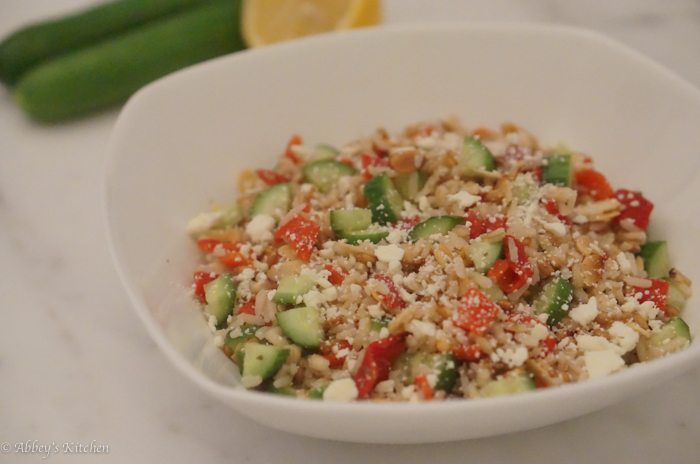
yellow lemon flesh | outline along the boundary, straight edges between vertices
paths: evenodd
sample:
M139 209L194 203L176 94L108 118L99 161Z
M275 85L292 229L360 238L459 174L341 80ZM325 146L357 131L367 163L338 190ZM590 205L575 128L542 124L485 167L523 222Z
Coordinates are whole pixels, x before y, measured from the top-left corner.
M381 9L380 0L244 0L242 14L242 29L243 35L249 47L256 47L314 34L337 30L341 30L375 25L381 22Z

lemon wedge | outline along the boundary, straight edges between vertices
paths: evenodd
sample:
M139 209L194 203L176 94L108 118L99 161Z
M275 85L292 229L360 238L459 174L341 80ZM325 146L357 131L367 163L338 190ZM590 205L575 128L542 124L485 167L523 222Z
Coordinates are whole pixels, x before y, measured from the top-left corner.
M363 27L375 25L381 22L381 9L380 0L244 0L242 10L242 28L243 36L249 47L257 47L300 37L331 31Z

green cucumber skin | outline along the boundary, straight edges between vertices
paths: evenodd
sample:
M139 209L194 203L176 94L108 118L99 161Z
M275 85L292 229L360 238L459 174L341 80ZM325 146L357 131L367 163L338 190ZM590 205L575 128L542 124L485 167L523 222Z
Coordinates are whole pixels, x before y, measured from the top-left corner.
M318 309L311 307L299 307L276 313L277 322L283 333L296 344L304 348L311 349L315 349L319 347L325 336L322 325L321 315Z
M547 157L547 162L543 168L542 176L545 183L567 187L572 186L572 170L571 155L567 154L558 154Z
M482 388L481 393L481 397L489 397L509 395L519 393L535 390L536 386L534 381L530 377L522 375L506 377L500 379L491 381Z
M16 31L0 43L0 81L8 85L13 85L31 68L43 62L123 33L152 21L172 15L191 7L206 3L213 0L120 0L106 3L59 18L28 25Z
M446 215L442 216L435 216L425 220L413 227L409 233L409 237L414 241L424 238L427 238L435 234L445 234L458 225L464 224L465 218L461 216L455 216Z
M371 213L368 209L360 208L353 208L349 209L343 209L331 210L330 215L330 223L333 230L336 234L340 235L345 232L357 231L366 229L371 225L372 217Z
M372 243L378 243L389 235L389 231L375 231L362 230L356 231L344 232L338 236L347 241L348 245L349 244L355 245L363 241L369 241Z
M373 222L383 225L394 222L400 219L400 214L403 207L403 200L401 196L394 186L391 180L385 174L371 178L365 185L363 191L371 212Z
M547 320L548 325L553 326L563 319L569 313L562 307L571 303L573 289L571 284L568 280L561 278L555 278L544 285L534 302L533 305L537 314L545 313L549 316Z
M649 278L663 278L668 276L670 268L666 241L654 241L645 243L641 248L640 253L639 253L643 260L645 269Z
M46 123L55 123L74 118L121 103L141 87L171 72L208 59L243 49L245 45L240 33L240 0L222 0L203 4L197 8L188 9L180 13L87 48L78 50L35 67L20 80L15 89L14 96L20 107L36 121Z
M485 241L481 241L470 244L469 255L474 263L474 266L477 271L483 273L487 272L502 255L502 241L487 242Z
M303 168L303 172L305 180L311 183L322 193L326 193L332 189L341 177L350 176L357 174L357 170L353 167L334 159L320 159L306 164Z

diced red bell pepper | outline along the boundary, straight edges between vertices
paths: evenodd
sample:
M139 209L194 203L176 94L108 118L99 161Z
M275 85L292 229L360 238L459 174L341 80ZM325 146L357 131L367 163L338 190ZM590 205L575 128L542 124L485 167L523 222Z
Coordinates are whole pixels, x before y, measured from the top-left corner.
M246 266L250 264L251 260L244 254L240 250L240 244L228 242L222 242L221 245L226 251L225 254L218 257L219 262L229 267L235 267Z
M509 294L523 287L534 273L534 270L531 265L525 252L524 245L513 236L506 235L503 241L505 259L497 260L489 270L486 275L493 280L505 294Z
M388 288L388 294L383 295L381 303L384 308L391 313L395 313L399 310L404 308L407 304L400 295L399 291L392 279L388 276L383 274L378 274L373 277L379 281L384 283Z
M266 184L271 186L276 184L288 182L289 178L282 174L276 172L272 170L263 169L259 169L255 171L259 178Z
M218 276L216 273L198 271L193 274L193 279L194 293L197 299L202 303L206 303L206 299L204 286L208 283L212 281Z
M473 344L467 345L460 345L453 349L452 353L457 359L468 362L476 362L480 360L484 355L482 351L477 345Z
M376 142L372 142L372 151L379 157L384 157L388 156L389 152L389 151L385 149L380 147Z
M320 228L318 224L302 215L296 215L284 224L276 231L274 236L276 240L286 242L293 248L300 259L308 262L316 246L320 232Z
M255 299L252 299L241 305L238 309L237 314L242 314L255 315Z
M469 333L480 334L486 330L496 318L498 313L498 306L492 302L484 293L479 290L474 288L470 288L466 292L455 313L454 320L455 324Z
M593 169L583 169L576 172L575 178L576 182L576 189L582 194L588 195L594 200L598 201L614 197L614 191L603 174Z
M485 233L487 233L502 228L506 229L506 217L503 215L492 216L485 218L478 214L474 209L470 209L465 214L465 219L470 225L470 239L474 239Z
M669 282L661 279L647 279L651 282L649 287L632 287L635 295L640 303L648 301L652 301L659 310L666 311Z
M649 224L650 216L654 206L653 203L648 200L639 192L622 189L615 191L615 198L624 206L620 213L615 219L616 224L625 219L631 219L636 226L642 230L646 230Z
M334 344L324 343L320 346L321 355L328 360L330 368L338 368L343 366L348 353L342 351L344 350L349 350L352 345L347 340L343 339Z
M558 218L562 222L566 224L570 224L572 223L571 219L564 215L560 213L558 205L556 201L552 199L543 199L542 204L547 212L552 215Z
M326 270L330 272L330 275L328 276L328 280L331 284L336 285L341 285L343 282L347 274L343 270L336 266L329 264L325 266Z
M434 391L425 375L419 375L414 378L414 384L417 388L424 400L428 401L433 399L434 395Z
M285 150L285 157L291 160L295 163L299 163L303 160L298 156L296 155L292 149L293 145L294 146L303 144L303 140L300 135L295 134L291 138L288 143Z
M370 166L388 166L388 159L383 157L376 156L372 156L366 153L362 153L361 156L362 172L361 170L362 175L365 179L369 179L373 176L369 171Z
M358 390L358 398L366 398L378 383L387 379L391 370L391 367L394 362L406 349L405 338L405 334L394 334L387 337L370 343L367 347L362 361L353 376L354 381Z
M209 253L213 252L217 245L218 245L222 242L220 240L208 238L204 238L202 239L198 239L196 243L199 250L205 253Z
M540 345L542 354L543 357L553 352L557 345L557 339L551 336L549 336L540 341Z

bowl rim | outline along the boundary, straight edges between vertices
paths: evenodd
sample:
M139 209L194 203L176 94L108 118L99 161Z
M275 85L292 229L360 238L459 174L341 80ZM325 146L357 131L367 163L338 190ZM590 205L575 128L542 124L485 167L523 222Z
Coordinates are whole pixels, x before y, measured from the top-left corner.
M531 403L546 403L561 397L585 395L652 376L671 373L677 375L700 362L700 344L693 344L686 350L655 361L638 365L606 377L508 396L485 398L459 399L437 402L353 402L349 403L314 401L306 401L267 393L248 390L241 386L228 386L211 379L194 367L172 345L158 325L136 284L128 273L115 240L113 219L110 213L112 173L118 154L114 147L131 113L156 89L182 79L194 77L229 61L244 62L268 55L292 53L320 43L331 48L334 43L354 40L358 37L379 37L419 32L426 33L474 32L479 33L516 32L522 34L544 34L574 37L606 47L665 79L686 93L700 105L700 90L681 76L641 53L601 33L578 27L535 23L447 21L430 23L406 23L314 36L252 50L246 50L217 58L175 72L145 86L130 98L121 111L109 137L103 168L102 208L109 249L117 274L136 313L161 351L183 375L211 395L236 402L275 405L289 409L316 409L332 413L362 415L379 410L383 413L410 415L417 413L426 414L463 413L498 406L506 407L525 401Z

